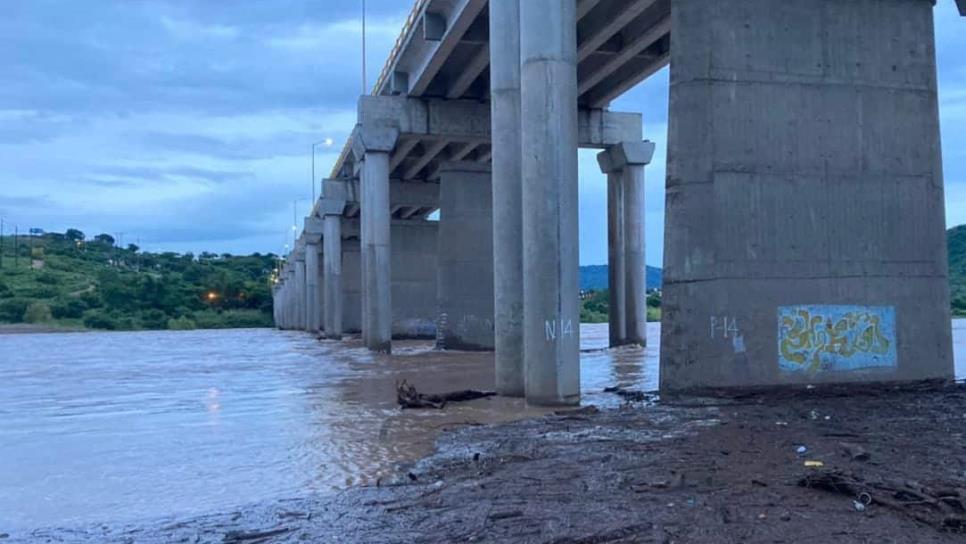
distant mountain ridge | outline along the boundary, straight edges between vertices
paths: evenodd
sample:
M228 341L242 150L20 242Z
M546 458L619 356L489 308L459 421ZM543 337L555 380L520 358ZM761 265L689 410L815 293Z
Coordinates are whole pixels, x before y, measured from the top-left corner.
M580 290L602 290L608 288L608 265L589 265L580 267ZM662 269L650 266L646 266L646 287L648 290L661 288L662 280Z

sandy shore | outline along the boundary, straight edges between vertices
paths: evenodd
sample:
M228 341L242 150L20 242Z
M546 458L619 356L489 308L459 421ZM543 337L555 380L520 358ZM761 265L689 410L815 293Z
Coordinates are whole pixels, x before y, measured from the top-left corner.
M810 390L763 393L736 398L693 398L629 404L620 409L564 412L504 425L469 427L443 435L436 454L400 472L395 481L353 488L334 496L307 497L189 519L169 519L132 525L43 530L12 537L11 541L118 542L496 542L963 542L966 523L966 385L940 387Z

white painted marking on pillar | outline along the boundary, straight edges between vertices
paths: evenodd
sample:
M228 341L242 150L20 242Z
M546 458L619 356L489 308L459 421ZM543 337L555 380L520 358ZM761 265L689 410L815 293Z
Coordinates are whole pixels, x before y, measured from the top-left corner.
M566 322L562 322L562 335L566 337L567 336L574 336L574 329L572 320L568 319Z
M729 328L727 318L726 316L725 321L725 333L724 337L728 339L728 333L729 331L733 333L733 337L736 338L740 335L739 334L736 318L732 317L731 320L731 325Z
M556 320L545 320L545 327L546 341L550 342L556 340Z
M739 337L740 332L737 323L737 318L728 316L709 316L710 339L714 339L716 337L716 333L720 330L722 339L729 339L729 332L731 338Z

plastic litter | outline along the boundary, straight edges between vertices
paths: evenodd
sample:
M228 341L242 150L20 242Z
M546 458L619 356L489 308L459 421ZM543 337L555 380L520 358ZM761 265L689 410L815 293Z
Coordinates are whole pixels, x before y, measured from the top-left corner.
M800 455L806 453L808 449L807 450L807 446L801 445L796 448L796 452Z
M859 512L863 512L864 511L866 506L862 502L855 500L853 500L853 506L855 510Z
M824 467L824 462L815 460L808 460L804 461L804 467L815 468L819 468Z

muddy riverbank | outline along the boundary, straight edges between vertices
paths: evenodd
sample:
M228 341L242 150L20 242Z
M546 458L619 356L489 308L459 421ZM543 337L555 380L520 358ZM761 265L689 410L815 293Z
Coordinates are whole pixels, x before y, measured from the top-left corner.
M959 383L934 390L885 388L770 392L742 398L666 399L658 404L636 403L598 412L589 408L492 426L472 426L442 435L436 454L400 471L392 480L328 495L262 504L221 514L129 525L34 531L23 540L102 542L290 542L313 541L375 542L963 542L966 523L966 387Z
M30 324L22 323L20 324L0 324L0 335L13 334L29 334L52 333L62 333L85 332L89 330L82 327L73 327L49 324Z

